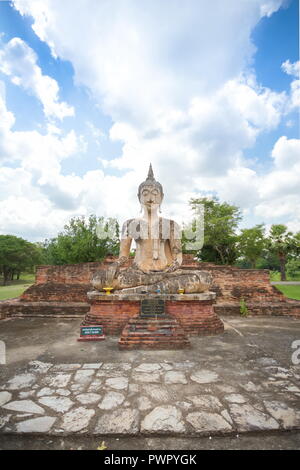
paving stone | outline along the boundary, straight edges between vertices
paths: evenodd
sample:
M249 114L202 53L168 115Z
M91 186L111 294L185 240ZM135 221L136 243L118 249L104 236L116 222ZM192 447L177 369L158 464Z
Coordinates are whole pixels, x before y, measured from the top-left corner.
M224 393L228 393L228 394L237 392L237 390L236 388L226 384L224 384L218 385L220 384L216 385L217 389Z
M160 382L160 373L158 372L147 373L145 372L133 372L132 375L132 379L135 381L143 383L156 383Z
M221 416L219 414L201 411L202 412L194 412L187 415L186 419L192 426L194 431L198 433L203 433L207 434L213 432L223 432L221 433L232 431L232 426Z
M75 382L82 384L89 384L92 380L92 376L94 375L95 371L96 370L90 369L84 369L76 372L74 379Z
M144 363L134 368L134 372L152 372L157 371L161 369L161 367L159 363Z
M187 361L183 361L185 362L175 362L173 363L173 367L174 369L187 371L193 368L197 365L195 362Z
M18 401L13 401L3 406L4 409L21 412L39 414L44 414L45 410L36 404L31 400L16 400Z
M44 396L46 397L43 397L38 400L41 404L46 406L60 413L68 411L74 403L75 402L71 401L68 397L66 397Z
M168 392L167 388L161 385L151 384L142 387L142 393L147 395L152 399L158 402L167 402L170 400L170 396Z
M14 420L15 422L18 421L24 421L24 418L27 418L32 417L32 413L21 413L23 414L19 414L14 416Z
M41 374L48 372L48 370L54 365L51 363L47 363L36 360L34 361L29 362L29 368L30 372L43 373Z
M264 401L264 404L267 410L276 420L280 422L285 429L289 429L295 427L300 427L300 410L296 410L290 407L285 403L277 401Z
M72 393L68 390L63 388L57 388L59 389L55 389L57 390L55 391L57 395L64 396L68 396Z
M215 382L219 380L219 375L214 372L207 370L200 370L193 372L191 375L191 380L201 384L210 383Z
M274 392L274 390L284 391L287 387L291 386L291 382L290 382L286 380L276 380L271 382L269 381L263 381L262 383L263 387Z
M300 392L300 388L296 387L296 386L292 384L287 386L284 388L288 391L293 392Z
M127 371L131 369L132 365L129 363L104 363L102 367L103 370L110 370Z
M31 397L36 394L35 390L30 390L26 391L22 391L18 393L18 398L20 399L24 399L30 397Z
M70 386L70 390L75 394L78 393L76 394L84 392L86 388L86 384L85 384L75 383L77 384L73 384Z
M48 433L56 420L56 417L45 416L43 417L35 418L21 422L16 424L16 428L17 432L22 433Z
M129 397L135 395L133 394L139 393L140 389L140 386L137 384L133 384L129 383L128 390L128 395Z
M258 359L257 358L255 362L262 366L270 366L277 365L278 363L274 358L264 357Z
M76 396L76 400L77 400L82 404L93 404L99 402L101 398L101 395L94 393L83 393L85 394L80 394Z
M11 415L8 415L4 416L0 416L0 429L1 429L9 422Z
M199 407L207 409L220 409L224 407L217 397L210 395L203 395L201 396L191 396L185 397L190 401L197 407Z
M115 408L123 403L125 399L125 397L122 393L112 391L105 394L102 401L98 406L101 409L105 410L109 410Z
M164 377L166 385L167 384L187 384L187 380L185 376L184 372L178 371L169 371L165 373L165 377Z
M37 397L48 396L53 395L55 394L55 390L48 387L44 387L37 392Z
M103 363L88 363L90 364L85 364L83 365L83 369L99 369Z
M117 370L113 369L103 370L101 369L97 371L96 377L99 378L115 378L120 376L121 375L123 376L130 375L128 374L132 371Z
M22 373L24 374L17 375L8 381L6 385L2 388L4 388L8 390L17 390L27 388L32 386L36 381L37 380L36 375L29 373Z
M292 375L287 369L279 368L268 367L264 369L269 373L275 378L280 379L288 379L293 376Z
M138 433L139 429L139 414L137 410L127 409L119 409L107 414L105 414L100 417L94 431L95 434L119 434L134 435Z
M237 426L239 431L269 430L274 429L279 429L279 424L274 419L265 413L258 410L252 406L248 404L244 405L236 404L229 405L231 417L232 417Z
M137 398L137 408L141 411L145 411L150 409L154 407L153 406L151 402L148 397L144 396L141 396Z
M63 421L61 427L67 432L77 432L82 430L86 428L89 424L90 420L95 414L95 410L82 407L78 407L64 414Z
M185 425L182 419L182 414L180 410L174 406L167 405L165 406L160 406L153 409L143 420L141 424L141 432L149 433L162 432L180 433L185 431Z
M184 401L178 401L175 403L176 407L178 407L184 411L188 411L192 406L192 404Z
M71 377L71 374L61 373L55 373L57 374L52 374L47 376L43 378L43 384L50 387L57 388L62 388L66 387Z
M161 368L166 371L174 370L173 369L173 365L169 363L160 363Z
M110 378L105 381L105 385L111 388L118 390L123 390L128 388L128 378L126 377L119 377L115 378Z
M1 393L0 391L0 406L1 406L5 404L11 400L12 396L12 394L6 391L2 391Z
M231 403L245 403L249 400L247 398L240 394L231 394L229 395L224 396L224 397L225 400Z
M57 372L62 371L62 372L67 371L73 371L81 368L81 364L59 364L54 366L51 372L53 371Z
M97 379L93 381L90 385L88 389L88 392L97 392L98 390L102 388L102 383L103 383L101 379Z
M261 390L262 388L261 386L253 383L253 382L250 381L245 384L240 384L240 386L244 389L249 392L257 392Z
M225 420L231 424L233 424L233 421L227 410L225 410L225 409L221 411L221 414Z

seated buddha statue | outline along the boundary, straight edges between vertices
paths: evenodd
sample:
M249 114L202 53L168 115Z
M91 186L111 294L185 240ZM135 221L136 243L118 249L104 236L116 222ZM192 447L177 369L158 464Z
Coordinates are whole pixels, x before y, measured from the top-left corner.
M173 293L178 293L178 289L183 289L185 293L197 293L207 291L212 280L208 272L197 270L187 270L179 269L182 263L181 230L176 222L159 216L160 207L164 196L162 185L155 179L151 164L146 180L139 185L138 196L142 210L141 217L125 221L122 228L119 259L107 269L100 270L95 273L92 282L94 289L101 290L105 287L112 287L116 293ZM134 261L131 267L123 267L128 261L133 240L135 240L136 248Z

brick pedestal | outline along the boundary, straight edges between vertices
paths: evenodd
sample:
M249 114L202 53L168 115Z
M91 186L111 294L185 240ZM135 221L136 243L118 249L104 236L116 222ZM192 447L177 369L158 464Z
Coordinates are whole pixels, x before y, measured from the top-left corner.
M153 298L165 300L165 314L169 321L177 321L173 325L177 325L182 328L184 333L188 335L209 335L222 333L224 330L224 325L213 309L215 294L210 292L198 294L159 294L161 295L149 294L144 295L140 294L116 294L106 295L96 291L88 292L88 298L90 305L90 310L85 317L82 325L94 325L99 324L103 325L104 335L120 335L128 324L133 324L140 315L140 310L141 300L148 298ZM145 320L143 324L140 320L135 324L145 328Z

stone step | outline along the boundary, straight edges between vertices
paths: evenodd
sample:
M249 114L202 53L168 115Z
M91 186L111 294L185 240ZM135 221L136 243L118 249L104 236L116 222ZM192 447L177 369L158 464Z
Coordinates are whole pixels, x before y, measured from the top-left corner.
M182 349L190 347L190 343L186 334L176 319L166 315L158 319L137 317L129 320L122 332L119 342L119 349L123 350L130 349Z

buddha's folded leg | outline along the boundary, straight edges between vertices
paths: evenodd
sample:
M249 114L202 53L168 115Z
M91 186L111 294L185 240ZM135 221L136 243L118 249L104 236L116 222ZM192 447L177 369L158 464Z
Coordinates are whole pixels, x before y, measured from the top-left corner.
M162 293L167 293L174 294L178 293L178 289L183 289L187 293L193 293L202 292L208 289L208 284L202 280L200 280L198 275L194 274L183 274L179 276L165 277L165 279L157 281L152 284L146 285L141 285L133 287L125 288L121 289L120 292L129 294L152 293L156 293L158 290Z

